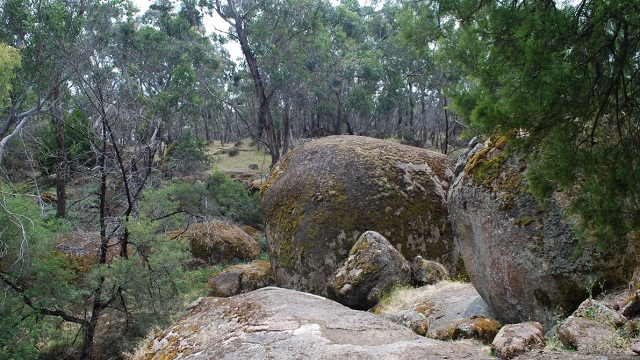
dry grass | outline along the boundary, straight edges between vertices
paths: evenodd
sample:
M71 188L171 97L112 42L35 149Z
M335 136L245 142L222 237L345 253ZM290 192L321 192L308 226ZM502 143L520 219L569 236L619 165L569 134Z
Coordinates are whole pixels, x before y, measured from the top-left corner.
M432 294L438 293L444 290L457 289L465 286L465 284L463 283L444 280L435 284L424 286L419 288L403 287L394 288L391 293L382 299L376 308L379 313L396 313L408 309L416 308L423 304L425 298Z
M258 149L257 145L255 145L248 139L243 139L239 148L238 154L234 156L230 156L226 153L214 155L221 150L227 151L235 146L233 143L225 144L224 148L218 143L214 143L208 146L208 153L214 161L212 167L212 172L218 171L229 172L253 172L261 177L265 175L269 172L269 167L271 160L270 154L265 153L264 148ZM252 164L258 165L258 170L251 170L248 166Z

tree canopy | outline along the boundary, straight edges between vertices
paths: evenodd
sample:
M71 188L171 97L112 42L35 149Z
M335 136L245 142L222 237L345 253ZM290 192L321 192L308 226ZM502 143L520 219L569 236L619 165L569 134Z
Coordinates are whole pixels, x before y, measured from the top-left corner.
M222 174L209 174L212 143L232 144L248 138L267 151L271 166L300 142L336 133L396 139L407 144L430 148L455 156L471 136L503 136L529 163L527 173L534 193L543 198L558 191L566 194L579 226L598 235L609 251L640 228L640 4L634 0L529 1L473 0L361 1L295 0L157 0L142 14L130 0L7 0L0 2L0 254L0 283L4 296L0 303L0 333L0 359L55 356L58 347L75 348L88 359L120 335L133 343L154 325L167 320L191 293L184 279L194 275L186 247L168 236L172 231L215 218L261 226L258 200ZM94 260L89 267L81 257L69 256L61 242L78 241L77 232L89 235ZM215 14L225 23L221 32L207 34L204 25ZM233 62L224 44L237 41L244 57Z

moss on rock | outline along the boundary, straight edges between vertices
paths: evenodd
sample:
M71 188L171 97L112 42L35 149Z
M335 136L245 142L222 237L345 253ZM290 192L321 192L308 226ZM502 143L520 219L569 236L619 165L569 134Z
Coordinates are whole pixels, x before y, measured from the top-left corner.
M357 238L367 230L379 232L408 259L421 255L425 258L438 261L454 273L456 261L451 226L448 220L445 199L453 168L447 157L435 152L372 138L348 136L331 136L308 143L287 154L273 170L262 189L265 230L277 285L326 295L328 281L348 255Z
M194 224L184 230L178 230L170 233L170 236L185 240L189 242L192 255L210 265L224 262L247 261L259 259L262 251L256 240L242 229L235 225L220 221L214 221L210 222Z

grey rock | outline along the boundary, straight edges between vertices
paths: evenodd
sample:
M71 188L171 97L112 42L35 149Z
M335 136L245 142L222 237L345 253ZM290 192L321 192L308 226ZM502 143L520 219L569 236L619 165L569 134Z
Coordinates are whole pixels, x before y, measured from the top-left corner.
M337 271L347 258L352 247L362 233L371 230L382 234L407 260L421 254L425 259L437 261L444 265L451 273L455 273L458 262L458 254L446 208L446 193L453 175L451 162L444 154L383 140L359 136L329 136L303 144L286 154L272 170L262 189L262 203L265 225L265 232L277 285L327 296L329 285Z
M435 261L423 259L421 256L416 256L411 262L411 276L414 286L421 286L434 284L439 281L448 279L450 276L446 268L441 264Z
M558 337L562 344L568 348L580 351L584 353L601 352L605 352L624 347L625 342L617 332L613 326L594 320L581 317L569 316L558 329Z
M381 297L390 292L394 286L409 285L411 273L409 264L398 250L393 247L383 236L376 232L368 231L361 235L352 248L348 257L343 266L339 268L330 286L330 292L337 301L352 308L368 309L376 305Z
M620 248L609 247L606 252L597 249L595 241L583 242L581 251L577 252L579 238L575 234L569 217L565 213L569 195L559 193L541 203L534 198L526 178L527 167L521 158L506 150L504 138L495 138L478 145L466 154L466 166L455 178L448 194L448 207L468 276L482 297L500 315L499 320L505 323L515 323L531 320L539 321L546 331L555 325L556 318L570 315L588 295L589 286L595 284L616 284L625 283L635 264L638 244Z
M208 283L211 296L227 297L251 291L268 286L273 285L273 279L271 275L270 262L263 260L259 260L246 264L230 266L214 276Z
M413 289L400 289L393 292L380 304L373 309L374 313L383 316L393 316L409 310L417 312L425 317L429 325L427 336L433 338L450 339L456 326L461 320L474 317L493 318L497 317L493 311L481 298L478 293L470 283L463 283L443 281L433 285L429 285Z
M501 359L511 359L536 349L544 348L545 342L541 325L536 322L525 322L516 324L506 325L502 327L494 339L491 346L496 355Z
M578 317L586 318L617 327L626 323L627 319L612 309L609 308L600 302L593 299L587 299L574 311L573 316Z
M425 315L413 309L405 310L395 313L384 314L383 318L407 327L415 333L419 335L426 336L429 327L429 323Z
M397 360L422 359L491 359L478 345L468 342L444 342L422 337L404 327L369 313L350 309L330 300L318 296L285 289L270 287L229 298L205 298L185 316L168 329L157 333L155 337L139 348L133 359L187 359L191 360L210 359L230 360L235 359L356 359L360 360L377 359Z

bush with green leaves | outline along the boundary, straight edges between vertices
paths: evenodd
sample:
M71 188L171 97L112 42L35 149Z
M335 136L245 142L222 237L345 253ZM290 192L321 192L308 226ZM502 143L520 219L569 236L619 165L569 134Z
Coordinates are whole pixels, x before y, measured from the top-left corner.
M53 308L66 311L80 305L83 293L72 285L75 274L65 264L64 256L54 251L55 237L51 235L57 233L62 227L58 221L42 219L41 212L34 199L23 194L17 194L7 186L0 185L0 287L1 291L0 307L0 359L27 359L36 357L38 347L44 342L63 341L64 335L59 332L61 320L44 316L37 308Z
M228 218L237 222L250 225L256 227L262 227L262 214L260 198L249 194L242 183L233 180L225 174L221 172L216 172L210 176L206 183L206 190L213 201L210 207L219 213L219 215Z
M193 136L189 130L183 132L176 142L170 145L166 152L165 162L167 175L176 176L183 176L192 173L206 170L211 162L211 158L206 152L206 143L201 139Z
M262 227L262 214L259 196L251 196L241 183L233 180L221 172L217 172L209 177L205 184L193 184L181 182L171 184L155 189L151 189L144 192L144 199L139 205L140 210L146 213L149 218L162 224L165 230L175 229L187 226L188 222L197 222L206 221L213 218L229 220L241 224L246 224L256 227Z
M149 218L149 205L127 223L131 248L127 257L118 256L117 252L111 253L103 264L81 254L87 252L93 254L98 252L101 241L91 242L77 254L61 251L61 245L73 237L65 234L65 226L54 217L46 218L31 195L17 194L5 186L0 186L0 283L2 294L0 303L0 359L30 359L38 357L55 357L80 345L83 335L83 323L91 318L95 296L99 296L106 306L101 312L94 340L107 357L119 356L121 352L130 350L154 326L165 325L172 320L175 314L197 295L193 289L201 289L204 285L192 283L194 277L184 270L191 260L187 244L168 238L164 233L166 228L176 226L179 222L154 221ZM103 291L95 293L99 287Z

